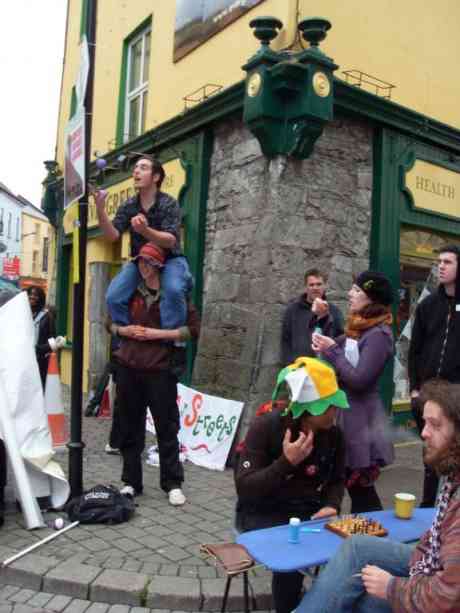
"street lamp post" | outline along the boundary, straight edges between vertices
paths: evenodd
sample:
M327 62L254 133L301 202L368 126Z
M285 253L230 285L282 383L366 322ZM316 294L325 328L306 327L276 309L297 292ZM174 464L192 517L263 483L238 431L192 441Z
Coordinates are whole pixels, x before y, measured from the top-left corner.
M79 282L74 284L73 303L72 373L71 396L70 434L69 451L69 480L71 497L80 496L83 490L83 450L85 445L82 440L82 394L83 372L83 347L85 312L85 286L86 264L88 201L88 183L91 148L91 139L95 48L96 32L97 0L88 0L88 5L86 19L86 34L89 45L89 72L84 104L85 108L85 192L79 201L79 231L78 235L79 263Z

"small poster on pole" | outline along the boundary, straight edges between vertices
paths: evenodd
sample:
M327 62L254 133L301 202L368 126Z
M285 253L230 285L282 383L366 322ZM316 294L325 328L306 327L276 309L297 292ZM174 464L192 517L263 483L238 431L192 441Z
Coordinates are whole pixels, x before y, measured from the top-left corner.
M64 181L64 209L66 209L75 201L82 197L85 192L85 108L80 106L74 116L68 123L65 130L65 158Z

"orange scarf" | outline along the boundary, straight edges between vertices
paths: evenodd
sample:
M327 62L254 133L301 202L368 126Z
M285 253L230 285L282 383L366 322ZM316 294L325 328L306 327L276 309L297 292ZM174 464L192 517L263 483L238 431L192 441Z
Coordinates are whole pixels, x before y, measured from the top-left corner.
M393 317L389 307L382 307L381 313L371 317L366 317L362 314L350 314L348 317L345 328L345 333L347 337L358 340L364 331L379 324L386 324L391 326L393 322Z

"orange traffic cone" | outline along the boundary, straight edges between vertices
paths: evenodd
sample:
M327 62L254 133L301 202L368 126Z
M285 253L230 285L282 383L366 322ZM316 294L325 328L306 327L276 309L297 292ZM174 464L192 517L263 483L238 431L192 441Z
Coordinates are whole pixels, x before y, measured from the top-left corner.
M109 388L109 383L104 390L102 399L99 410L97 416L99 418L110 419L112 415L111 406L111 402Z
M45 387L45 405L48 418L48 423L52 439L53 448L65 446L68 441L68 434L65 422L65 418L64 414L57 356L56 352L51 352L49 358L47 375Z

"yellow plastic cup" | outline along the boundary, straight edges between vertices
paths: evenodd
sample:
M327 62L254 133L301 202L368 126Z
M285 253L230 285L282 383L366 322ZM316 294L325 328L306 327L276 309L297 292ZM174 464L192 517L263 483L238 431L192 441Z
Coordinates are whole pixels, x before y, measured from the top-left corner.
M416 499L414 495L407 493L396 493L394 499L395 497L395 514L398 518L405 519L409 519L412 517L413 511L415 505Z

